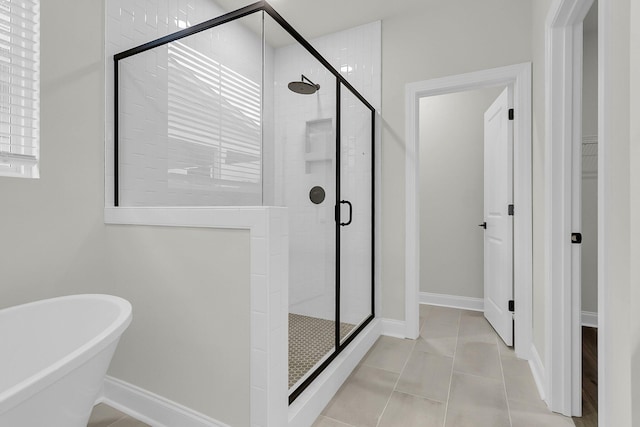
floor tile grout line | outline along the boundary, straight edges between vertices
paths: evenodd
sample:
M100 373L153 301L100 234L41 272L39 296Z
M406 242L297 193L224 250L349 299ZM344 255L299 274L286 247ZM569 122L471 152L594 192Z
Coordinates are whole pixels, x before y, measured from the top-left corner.
M388 373L397 374L401 374L402 372L403 371L398 372L387 369L381 368L377 366L370 365L363 362L358 365L359 366L366 366L366 367L375 369L383 371Z
M459 347L464 354L464 339L463 332L468 331L466 321L466 317L463 312L456 316L457 322L453 322L449 322L449 332L452 329L453 323L455 323L456 330L455 334L446 335L456 339L454 346L453 357L449 356L444 356L450 359L452 364L450 372L450 378L448 391L444 408L437 411L444 418L441 422L440 426L447 425L447 420L451 420L450 423L456 421L454 419L456 415L457 405L449 406L453 396L452 388L453 384L453 375L457 378L468 377L470 381L473 378L484 381L490 381L493 385L495 392L495 387L500 387L499 381L502 381L502 388L505 399L506 409L509 422L505 425L513 427L516 425L518 410L515 408L516 414L511 414L511 406L517 406L518 402L527 403L533 402L524 396L517 393L514 399L510 398L508 391L515 392L519 389L516 383L510 383L510 387L506 387L507 367L511 378L517 377L521 374L530 373L527 365L516 364L512 366L512 361L515 357L507 357L513 354L513 351L503 345L501 340L497 334L493 335L492 342L488 343L490 348L492 344L496 348L501 374L497 377L492 378L472 373L468 373L456 370L453 367L457 358L457 352ZM403 418L395 418L395 415L402 416L401 414L395 414L394 409L398 409L397 402L411 402L412 407L421 402L429 402L438 403L441 409L442 401L405 391L399 389L400 380L404 374L412 357L419 354L418 352L442 356L439 352L425 351L418 345L418 339L410 340L413 341L411 345L406 345L409 343L404 343L399 340L394 345L397 351L401 349L402 353L408 352L405 357L405 361L399 373L371 366L370 368L382 372L386 372L390 374L397 375L395 385L392 379L393 389L388 397L384 406L381 405L377 408L382 408L380 413L377 418L372 424L367 424L373 427L382 427L382 419L386 419L385 424L393 417L392 423ZM439 325L429 325L427 320L423 318L422 326L419 331L428 330ZM353 425L336 420L346 427L354 427ZM396 395L393 406L389 409L390 402ZM468 401L477 402L474 398L470 396ZM449 410L454 411L454 415L449 414ZM523 366L528 369L521 370ZM398 398L397 392L402 397ZM327 417L329 421L334 419ZM463 331L462 326L466 326ZM515 416L516 421L512 420ZM446 377L446 368L445 370L445 379ZM384 395L381 396L384 401ZM549 414L554 415L551 411ZM500 351L504 348L504 352Z
M398 377L381 413L376 423L376 427L378 427L381 421L391 399L395 391L401 377L406 367L415 347L417 340L413 340L413 344L411 350L408 355Z
M470 376L476 378L486 380L495 381L499 382L502 381L502 378L497 378L480 375L466 372L454 369L453 368L453 372L459 374Z
M449 400L450 402L452 384L455 362L455 358L457 351L458 343L459 339L460 325L462 313L459 311L458 317L458 321L456 337L456 345L454 349L453 359L452 364L449 384L446 404L445 405L445 413L443 421L443 427L445 426L449 408Z
M324 415L321 414L318 418L323 417L336 422L342 425L350 427L355 427L351 424L349 424L337 419Z
M446 404L446 402L445 401L427 397L412 393L396 389L395 392L399 393L429 401L433 402Z

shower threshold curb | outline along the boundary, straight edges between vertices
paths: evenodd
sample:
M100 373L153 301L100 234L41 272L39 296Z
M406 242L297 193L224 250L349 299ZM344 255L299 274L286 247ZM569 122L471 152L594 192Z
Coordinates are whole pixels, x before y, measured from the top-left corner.
M308 388L303 391L289 407L288 412L288 427L307 427L313 424L322 411L358 364L380 336L382 332L382 320L376 318L353 340L313 382Z

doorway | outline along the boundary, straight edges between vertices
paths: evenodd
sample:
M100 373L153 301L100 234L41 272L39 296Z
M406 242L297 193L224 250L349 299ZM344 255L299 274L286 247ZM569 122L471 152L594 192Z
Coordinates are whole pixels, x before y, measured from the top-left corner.
M598 200L598 69L598 24L597 1L594 1L583 22L582 99L582 123L581 170L580 189L581 203L580 228L582 239L580 249L581 331L581 341L582 398L581 417L574 417L575 424L580 427L595 427L598 423L598 369L597 362L598 294L598 214L597 210Z
M514 346L517 357L530 360L532 327L531 308L532 263L531 204L531 63L521 64L408 84L406 90L406 233L406 285L405 300L406 338L417 338L419 331L419 321L418 310L420 287L420 184L420 172L419 115L421 99L426 97L510 85L513 89L514 120L513 125L514 142L513 163L514 176L513 185L513 197L515 209L518 214L513 217L513 249L514 253L513 272L515 286L514 291L514 299L518 308L514 314L515 341ZM536 379L540 385L540 377Z
M576 425L596 426L598 415L595 409L600 404L597 388L591 391L590 404L583 404L583 355L591 353L594 357L586 361L586 365L597 366L597 348L583 349L583 324L601 325L603 294L601 249L603 232L594 206L603 205L597 200L602 198L602 177L598 177L599 149L597 135L599 131L596 125L599 121L598 93L597 34L586 34L597 27L598 18L592 14L586 21L590 9L595 14L598 6L591 0L561 0L553 4L547 19L547 39L546 125L545 164L550 165L547 177L545 202L548 207L546 221L546 260L549 273L545 291L549 302L546 312L546 357L545 364L547 380L545 387L549 409L576 418ZM587 380L595 385L603 373L595 369ZM587 331L586 338L593 334L601 342L602 328ZM596 51L585 52L585 43L591 44ZM594 422L581 423L592 417ZM588 269L597 265L595 272Z
M509 113L512 102L512 88L502 85L492 87L421 98L419 106L420 172L420 303L483 311L486 318L507 345L513 345L513 317L509 309L509 303L513 298L513 246L512 223L509 210L513 197L513 131Z

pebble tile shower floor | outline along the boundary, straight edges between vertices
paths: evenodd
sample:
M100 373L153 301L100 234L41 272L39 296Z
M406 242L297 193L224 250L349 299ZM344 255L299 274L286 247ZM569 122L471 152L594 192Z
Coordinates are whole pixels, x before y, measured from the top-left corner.
M288 350L289 364L288 384L290 389L295 384L321 360L326 355L334 348L335 342L335 321L289 313L289 346ZM341 323L340 329L341 337L345 337L356 325L345 323Z

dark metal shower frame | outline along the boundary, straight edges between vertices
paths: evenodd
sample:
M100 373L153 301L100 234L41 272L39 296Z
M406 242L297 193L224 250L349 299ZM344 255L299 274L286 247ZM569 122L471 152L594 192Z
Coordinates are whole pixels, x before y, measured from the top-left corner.
M289 403L293 402L313 381L354 339L375 317L375 202L375 108L299 33L265 1L259 1L242 8L127 50L114 55L114 205L119 207L119 132L119 87L118 83L119 61L169 43L261 11L265 12L270 16L332 74L336 79L336 202L335 208L336 242L335 325L335 349L289 396ZM371 163L372 169L371 200L371 314L342 343L340 333L340 265L341 257L340 244L341 226L350 224L341 224L340 215L340 205L345 201L341 201L341 172L341 86L345 87L363 103L371 111Z

